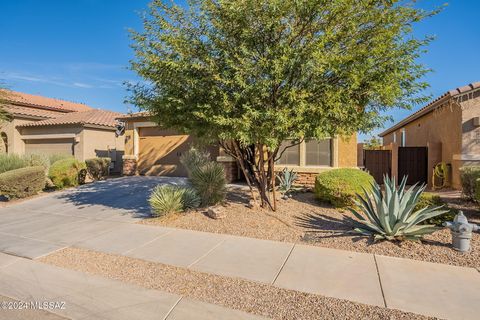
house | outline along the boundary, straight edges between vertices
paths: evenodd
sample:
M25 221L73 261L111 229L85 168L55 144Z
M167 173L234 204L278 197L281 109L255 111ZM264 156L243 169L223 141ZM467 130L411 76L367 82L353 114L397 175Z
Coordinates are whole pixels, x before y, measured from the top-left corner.
M180 157L195 140L192 136L180 134L172 130L159 128L156 123L151 121L147 112L139 112L117 118L125 124L125 154L123 158L123 174L128 175L152 175L185 176L186 172L180 163ZM285 140L281 147L282 157L277 161L276 170L287 168L292 169L299 174L299 182L306 185L313 185L315 177L319 172L340 167L356 167L357 159L356 134L347 139L337 138L321 140L322 141L311 140L305 141L293 147L284 148L291 143ZM239 179L241 175L234 159L226 154L217 146L210 146L209 150L214 159L224 165L228 181L234 181Z
M14 119L0 125L0 135L2 139L3 152L19 154L30 154L34 153L51 154L66 154L71 155L81 161L95 157L112 157L113 171L121 172L121 159L124 147L123 137L116 137L116 117L120 116L120 113L96 109L83 104L11 91L4 91L7 96L3 98L2 106Z
M380 134L383 139L384 148L392 151L392 176L402 176L406 174L424 178L418 180L432 186L434 165L444 162L449 169L450 183L452 187L457 189L461 188L459 170L462 166L475 165L480 165L480 81L448 91L425 106Z

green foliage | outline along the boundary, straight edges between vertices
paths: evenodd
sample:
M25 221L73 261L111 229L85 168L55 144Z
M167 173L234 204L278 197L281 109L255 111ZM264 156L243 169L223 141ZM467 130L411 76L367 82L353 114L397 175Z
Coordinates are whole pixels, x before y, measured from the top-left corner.
M18 155L14 154L0 154L0 173L6 172L12 170L21 168L26 167L29 165L27 161L22 157Z
M220 163L214 162L210 162L202 166L193 169L191 173L190 180L193 187L201 198L201 204L204 206L208 206L216 204L224 200L226 193L226 181L224 169Z
M45 185L45 175L44 168L40 166L28 167L11 170L0 174L0 194L10 199L15 198L22 198L33 195L42 190Z
M377 149L382 146L382 140L377 137L372 136L372 137L364 142L363 146L364 150L373 150Z
M190 188L168 185L160 185L155 187L150 196L149 201L153 216L158 217L173 213L181 212L187 209L199 207L200 199L194 190Z
M48 174L48 172L50 165L50 161L48 156L43 154L30 154L28 155L24 155L22 158L27 162L28 166L32 166L32 167L36 166L40 166L44 168L45 174Z
M344 207L354 204L354 199L356 194L362 192L363 189L369 189L371 185L374 181L373 177L366 172L358 169L348 168L341 168L326 171L319 174L316 178L314 191L316 196L319 200L328 202L337 207Z
M463 195L470 200L475 200L475 196L477 191L476 187L477 181L480 177L480 166L466 166L460 168L460 175Z
M180 161L187 171L189 176L190 176L192 171L196 168L203 166L210 162L210 155L208 151L201 150L197 148L193 147L192 146L189 150L180 157Z
M71 155L63 154L50 154L49 156L48 154L50 165L51 165L60 160L67 159L71 159L75 158Z
M93 180L100 180L107 176L108 176L111 162L111 159L107 157L97 157L99 158L94 158L85 160L87 171L90 176Z
M292 189L293 185L293 183L297 180L298 176L298 174L297 173L293 171L293 169L289 170L285 167L278 175L277 173L277 177L279 181L279 190L284 193L286 194Z
M385 175L384 183L385 189L383 193L379 184L373 183L371 195L368 191L364 191L364 196L357 195L358 200L356 204L359 209L350 209L353 214L360 220L361 227L354 230L365 235L373 235L375 240L383 239L390 240L420 240L424 235L429 234L441 229L433 225L422 225L421 223L431 218L447 213L449 210L440 210L442 207L427 207L417 210L415 208L420 197L426 186L418 187L415 185L406 190L405 187L407 179L404 176L397 190L395 180L391 180Z
M448 207L442 199L437 195L427 192L423 192L420 197L414 209L416 211L422 209L426 207L443 207L447 212L443 214L425 220L422 224L430 224L438 226L442 226L442 223L448 221L452 221L457 213L457 210Z
M73 158L68 158L61 160L59 160L52 164L49 170L49 177L52 181L55 186L60 189L67 187L77 186L78 184L83 182L86 166L84 162L80 162Z
M349 135L360 130L365 132L383 123L384 118L378 113L392 107L407 107L427 100L419 93L428 85L420 80L426 71L417 59L431 39L415 39L412 27L424 18L433 14L398 1L311 1L307 0L229 1L192 0L184 7L171 2L155 0L150 4L150 14L145 16L143 32L131 32L136 57L131 66L143 80L131 88L130 102L151 113L154 119L162 126L213 140L235 140L247 145L265 145L272 151L286 138L299 139L304 137L321 138L328 136Z

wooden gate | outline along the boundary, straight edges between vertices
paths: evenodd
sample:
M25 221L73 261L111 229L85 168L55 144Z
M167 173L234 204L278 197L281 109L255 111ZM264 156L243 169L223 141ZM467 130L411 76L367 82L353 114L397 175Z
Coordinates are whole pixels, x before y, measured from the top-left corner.
M391 150L364 150L364 165L367 171L374 177L375 181L379 184L383 184L383 176L386 175L391 177Z
M399 182L404 176L408 176L407 181L407 185L412 185L418 182L421 183L427 183L428 177L428 151L427 147L399 147L398 152L398 176Z

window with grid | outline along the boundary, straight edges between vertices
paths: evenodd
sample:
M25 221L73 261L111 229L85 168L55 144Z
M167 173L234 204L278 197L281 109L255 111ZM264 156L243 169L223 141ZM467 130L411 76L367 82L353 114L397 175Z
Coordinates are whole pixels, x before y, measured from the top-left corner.
M299 144L292 146L292 143L294 143L294 140L284 140L281 145L279 149L279 153L277 154L282 154L280 158L277 162L277 164L289 165L293 165L297 166L300 165L300 146Z
M325 139L321 140L309 140L305 142L305 166L331 166L332 161L331 156L332 151L331 144L332 139Z

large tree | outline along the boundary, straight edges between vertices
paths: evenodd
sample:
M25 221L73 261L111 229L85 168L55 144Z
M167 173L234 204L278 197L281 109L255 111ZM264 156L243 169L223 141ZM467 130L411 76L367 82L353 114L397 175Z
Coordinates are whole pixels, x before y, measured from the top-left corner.
M366 132L382 124L385 119L379 112L394 107L406 107L425 100L420 94L427 85L420 80L427 70L416 61L429 39L416 39L412 34L413 24L432 14L400 1L385 0L192 0L184 7L156 0L151 3L149 12L144 16L144 31L131 33L136 56L131 66L145 81L131 87L131 102L148 111L160 125L173 128L209 140L220 141L226 152L237 160L251 186L259 191L262 206L276 207L270 193L274 176L274 164L280 155L279 146L287 138L298 142L303 139L348 136L358 131Z

